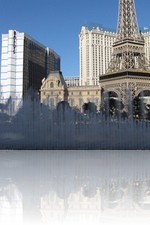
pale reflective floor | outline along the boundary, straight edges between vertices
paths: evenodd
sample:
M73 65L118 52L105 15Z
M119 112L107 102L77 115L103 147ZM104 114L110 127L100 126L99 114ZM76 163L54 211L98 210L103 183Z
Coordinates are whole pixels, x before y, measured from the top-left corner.
M27 224L78 225L119 224L150 224L150 151L0 151L0 224L13 224L18 225Z

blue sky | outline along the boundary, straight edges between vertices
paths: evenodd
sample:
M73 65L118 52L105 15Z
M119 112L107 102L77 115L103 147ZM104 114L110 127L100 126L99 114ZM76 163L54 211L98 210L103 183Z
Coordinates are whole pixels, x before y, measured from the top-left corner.
M0 17L0 34L5 33L10 29L15 29L22 32L25 32L46 46L51 48L57 52L61 57L61 69L64 76L75 76L79 75L79 41L78 36L80 32L82 25L92 22L95 23L102 24L103 27L109 28L116 29L117 24L118 8L118 0L1 0L0 3L1 8ZM150 27L150 0L135 0L139 25L141 27Z

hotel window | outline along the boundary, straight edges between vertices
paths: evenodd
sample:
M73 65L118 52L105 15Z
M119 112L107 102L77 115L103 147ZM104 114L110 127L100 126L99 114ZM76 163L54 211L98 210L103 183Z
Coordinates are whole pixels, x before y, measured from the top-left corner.
M54 99L52 97L50 100L50 108L54 108Z
M83 104L83 99L79 99L79 106L81 107Z
M50 84L50 88L53 88L54 87L54 83L52 81Z
M99 99L96 99L95 102L96 105L100 104L99 103Z
M70 105L73 106L74 106L74 99L70 99Z

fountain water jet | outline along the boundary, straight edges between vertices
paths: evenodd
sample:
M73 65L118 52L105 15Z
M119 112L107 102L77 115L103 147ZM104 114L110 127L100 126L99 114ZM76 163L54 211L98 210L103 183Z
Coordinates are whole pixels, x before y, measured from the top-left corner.
M49 108L41 104L37 101L31 101L29 100L24 102L23 106L15 116L9 121L1 121L0 132L0 149L50 149L48 150L67 149L85 150L92 149L94 150L99 149L119 149L117 150L126 149L142 150L150 149L150 140L149 136L150 130L150 125L149 121L139 120L134 120L132 115L130 119L125 119L120 116L117 118L110 117L107 109L105 116L102 112L83 114L72 110L67 104L54 110L49 110ZM108 109L109 103L106 103Z

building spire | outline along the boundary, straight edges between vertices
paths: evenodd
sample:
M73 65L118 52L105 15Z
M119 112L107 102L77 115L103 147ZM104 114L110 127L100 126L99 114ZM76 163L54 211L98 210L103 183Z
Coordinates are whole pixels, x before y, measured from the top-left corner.
M117 34L116 41L122 41L128 39L130 39L136 41L143 41L143 39L139 30L136 13L135 7L134 0L119 0L119 6L118 21Z
M134 70L143 71L147 71L149 66L146 62L144 51L144 39L141 34L139 30L138 25L136 14L135 5L134 0L119 0L118 24L116 39L113 46L113 53L112 57L107 73L112 73L114 72Z

